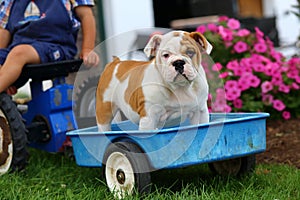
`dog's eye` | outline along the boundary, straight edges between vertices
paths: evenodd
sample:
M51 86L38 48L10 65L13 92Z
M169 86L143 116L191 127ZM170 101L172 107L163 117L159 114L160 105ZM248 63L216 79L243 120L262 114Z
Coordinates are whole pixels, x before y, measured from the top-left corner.
M168 53L164 53L162 56L165 58L169 58L170 55Z
M187 50L186 53L191 59L195 54L196 53L192 50Z

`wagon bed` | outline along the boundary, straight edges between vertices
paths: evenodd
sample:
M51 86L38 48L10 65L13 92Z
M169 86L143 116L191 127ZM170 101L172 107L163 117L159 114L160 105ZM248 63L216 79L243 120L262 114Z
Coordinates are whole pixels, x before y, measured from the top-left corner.
M81 166L96 167L101 167L104 155L106 149L111 143L119 141L128 141L137 144L147 156L150 162L151 167L155 169L170 168L174 168L235 158L259 153L265 151L266 147L266 118L270 115L267 113L232 113L222 114L214 113L210 115L210 122L206 124L194 125L190 125L186 122L177 127L165 128L160 130L150 131L139 131L138 126L127 121L112 125L112 131L99 133L97 127L86 128L72 131L66 134L71 137L77 164Z

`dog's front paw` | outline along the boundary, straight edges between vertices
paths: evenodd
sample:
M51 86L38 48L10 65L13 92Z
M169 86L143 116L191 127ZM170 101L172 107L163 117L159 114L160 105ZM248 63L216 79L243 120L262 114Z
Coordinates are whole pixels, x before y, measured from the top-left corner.
M140 119L139 126L139 130L143 131L144 129L144 131L147 130L155 130L157 128L157 124L156 121L155 121L150 117L149 117L145 116L147 117L143 117Z
M103 132L112 130L111 129L111 125L109 124L100 124L96 125L98 126L98 132Z

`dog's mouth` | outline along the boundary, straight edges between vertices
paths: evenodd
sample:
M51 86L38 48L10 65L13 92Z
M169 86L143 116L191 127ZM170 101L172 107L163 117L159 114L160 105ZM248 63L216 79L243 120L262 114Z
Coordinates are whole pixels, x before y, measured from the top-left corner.
M189 80L189 79L186 75L181 73L177 73L173 80L173 82L181 83L186 82L188 82L189 84L193 81L191 80Z

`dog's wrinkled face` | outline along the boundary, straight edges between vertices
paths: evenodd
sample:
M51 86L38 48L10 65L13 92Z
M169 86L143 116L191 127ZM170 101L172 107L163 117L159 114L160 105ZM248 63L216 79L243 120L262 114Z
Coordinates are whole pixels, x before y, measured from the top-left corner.
M150 40L144 50L147 55L156 57L156 65L164 78L166 82L170 84L183 86L191 83L196 77L201 67L201 54L202 50L206 51L209 54L211 50L211 46L204 37L204 36L199 33L194 32L190 33L182 31L173 31L163 35L154 35Z

